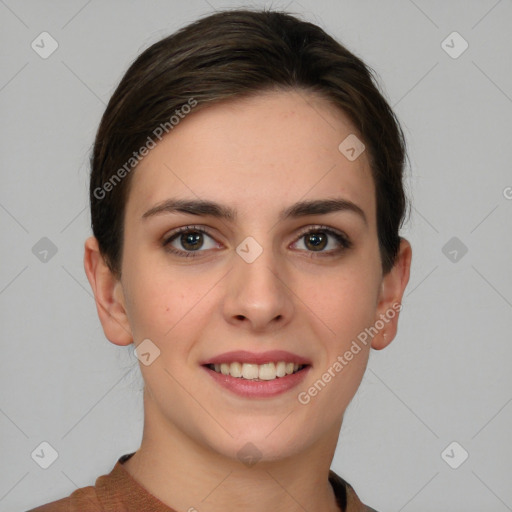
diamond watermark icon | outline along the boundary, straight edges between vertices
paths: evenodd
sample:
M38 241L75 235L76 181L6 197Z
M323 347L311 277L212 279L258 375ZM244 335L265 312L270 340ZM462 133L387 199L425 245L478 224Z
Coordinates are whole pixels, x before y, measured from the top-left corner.
M459 58L467 49L469 45L468 42L457 32L455 31L450 34L442 41L441 46L444 51L453 59Z
M453 441L443 450L441 454L441 458L453 469L457 469L468 459L469 455L467 451L457 442Z
M350 134L339 144L338 148L341 153L350 161L354 161L365 151L365 146L363 142L354 134Z
M57 252L57 247L51 240L46 237L42 237L32 248L32 253L43 263L47 263Z
M52 445L45 441L43 441L31 452L31 457L42 469L46 469L52 465L58 457L58 453Z
M244 464L249 467L251 467L257 463L262 457L261 451L251 442L247 442L237 453L238 459Z
M156 344L149 339L145 339L134 349L134 354L145 366L149 366L153 362L160 356L160 350Z
M237 246L236 251L242 259L248 263L252 263L260 256L264 249L261 246L252 236L247 237Z
M57 49L59 45L57 41L47 32L43 31L32 41L31 46L34 51L43 59L49 58Z
M460 239L456 237L452 237L442 248L443 254L453 263L458 263L465 255L468 251L467 247Z

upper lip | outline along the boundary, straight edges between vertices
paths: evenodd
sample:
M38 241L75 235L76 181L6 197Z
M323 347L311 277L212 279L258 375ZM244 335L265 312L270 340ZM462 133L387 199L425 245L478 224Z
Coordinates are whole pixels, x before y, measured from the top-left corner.
M281 350L276 350L257 353L241 350L239 351L233 351L220 354L202 362L202 365L238 362L242 364L245 363L259 364L259 365L270 362L276 362L283 361L301 365L309 365L312 363L306 358L290 352Z

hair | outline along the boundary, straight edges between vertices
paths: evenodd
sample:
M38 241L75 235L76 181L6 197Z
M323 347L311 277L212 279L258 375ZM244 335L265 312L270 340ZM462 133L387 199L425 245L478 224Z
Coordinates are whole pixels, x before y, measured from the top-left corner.
M403 172L406 153L405 138L398 120L376 85L373 70L318 26L281 11L240 9L220 11L197 20L152 45L140 54L130 66L112 95L100 122L92 151L90 188L91 226L106 264L118 279L121 275L125 207L130 189L131 177L145 147L163 132L162 126L168 134L183 112L194 111L226 100L251 96L271 90L301 90L314 92L341 110L359 132L365 145L375 186L378 237L383 273L388 273L394 265L400 244L399 231L404 220L407 203L403 183Z

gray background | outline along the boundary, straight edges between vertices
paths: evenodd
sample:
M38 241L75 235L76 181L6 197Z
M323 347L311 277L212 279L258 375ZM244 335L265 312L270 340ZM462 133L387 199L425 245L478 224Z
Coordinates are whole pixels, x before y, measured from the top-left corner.
M320 25L368 63L380 76L380 85L404 127L409 146L408 192L413 202L412 216L402 232L413 244L413 265L396 340L385 350L372 353L363 384L348 409L332 468L354 485L362 500L382 511L512 511L512 444L510 438L512 414L511 330L512 324L511 219L512 215L511 128L512 100L512 4L510 0L462 1L289 1L273 3ZM141 378L133 347L117 347L104 337L83 267L83 242L90 233L87 197L89 151L104 107L129 63L148 45L215 8L272 5L268 2L241 3L217 0L165 1L28 1L0 0L0 57L1 161L0 224L2 236L0 279L1 348L0 443L1 448L0 511L21 511L66 496L110 471L119 456L139 448L143 424ZM45 60L30 47L42 31L48 31L60 46ZM59 458L47 469L42 469L30 455L45 441L55 448ZM34 247L45 236L58 248L43 261ZM461 49L461 39L445 39L456 30L470 46L456 59L447 54ZM447 465L460 462L463 448L470 456L457 470ZM445 458L441 454L453 440L460 444Z

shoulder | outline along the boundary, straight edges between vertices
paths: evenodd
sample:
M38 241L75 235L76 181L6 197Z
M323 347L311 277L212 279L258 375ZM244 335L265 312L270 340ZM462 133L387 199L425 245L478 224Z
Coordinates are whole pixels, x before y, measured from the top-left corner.
M68 496L58 500L34 508L25 512L125 512L127 508L126 503L131 500L135 503L146 503L153 498L135 481L129 475L123 467L123 463L131 457L135 452L131 452L120 457L114 465L109 473L97 477L94 486L88 486L77 489Z

